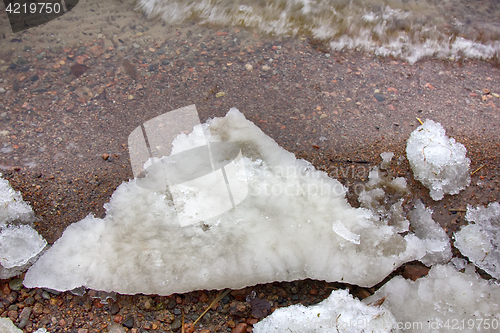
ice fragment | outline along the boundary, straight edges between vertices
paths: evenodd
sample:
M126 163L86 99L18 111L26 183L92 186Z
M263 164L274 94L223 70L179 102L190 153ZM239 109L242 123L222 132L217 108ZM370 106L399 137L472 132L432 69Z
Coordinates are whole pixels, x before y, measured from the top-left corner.
M469 169L470 161L466 156L466 149L464 145L455 141L455 139L447 137L445 131L440 123L435 122L431 120L426 120L422 125L412 132L407 142L406 153L415 178L430 190L430 195L433 200L441 200L445 194L457 194L464 189L470 184L470 178Z
M482 207L473 208L469 206L466 214L466 218L471 224L463 227L455 235L455 247L459 249L461 253L465 256L478 267L482 269L495 278L500 280L500 203L494 202L489 204L486 208Z
M274 311L271 315L254 325L254 333L281 333L285 332L296 333L351 332L393 332L393 328L397 326L396 320L390 312L383 308L367 305L358 300L353 298L346 290L336 290L326 299L320 303L312 306L306 307L300 304L278 309Z
M473 267L466 268L465 273L458 272L452 264L433 266L428 275L415 281L407 280L400 276L396 276L379 289L376 293L363 301L367 304L372 304L385 297L382 307L390 311L397 321L399 329L405 329L404 332L454 332L458 330L462 332L498 332L498 324L500 320L500 287L480 278L474 271ZM481 325L487 322L495 324L488 327Z

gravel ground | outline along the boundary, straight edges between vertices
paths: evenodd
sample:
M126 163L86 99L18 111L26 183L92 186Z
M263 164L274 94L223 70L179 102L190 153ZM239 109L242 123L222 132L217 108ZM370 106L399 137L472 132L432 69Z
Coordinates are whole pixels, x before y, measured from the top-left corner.
M224 115L232 107L236 107L283 147L339 180L348 187L350 204L356 205L356 186L366 181L369 169L381 162L379 154L387 150L396 153L391 172L406 178L411 189L405 208L409 210L414 199L420 198L435 211L433 217L452 235L465 222L463 209L499 200L499 168L500 68L492 64L473 61L458 62L429 60L412 65L393 59L358 53L328 53L324 45L306 37L294 39L262 36L240 28L207 28L190 22L178 27L163 27L169 33L159 34L162 25L145 22L138 13L133 13L119 24L120 34L94 34L62 43L49 38L39 43L33 32L0 35L0 163L3 175L33 208L38 218L36 229L51 243L58 239L66 227L89 214L104 217L103 206L120 183L132 177L127 146L128 134L146 120L185 105L196 104L201 120ZM218 291L202 291L168 296L118 295L116 300L102 301L87 294L83 296L22 288L13 280L0 282L0 316L9 317L29 333L43 326L51 332L102 332L180 331L183 313L187 332L195 331L190 325L217 295ZM433 203L426 189L414 180L404 153L406 139L418 124L416 117L441 122L449 134L467 147L472 170L485 166L473 175L471 186L457 195ZM196 332L248 332L256 321L245 298L253 291L271 303L273 308L299 303L313 304L325 299L334 288L349 288L359 299L368 296L379 286L364 289L343 284L307 280L288 283L270 283L232 292L215 305L196 326ZM419 263L410 263L394 272L411 278L427 271Z

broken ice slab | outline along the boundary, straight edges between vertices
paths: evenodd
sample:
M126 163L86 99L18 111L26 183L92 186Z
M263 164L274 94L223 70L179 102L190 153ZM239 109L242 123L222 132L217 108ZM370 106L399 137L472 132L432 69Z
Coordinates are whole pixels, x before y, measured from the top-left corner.
M427 253L420 261L428 266L435 264L443 264L448 262L452 256L451 248L449 238L444 229L432 219L432 210L425 207L422 201L418 200L415 204L413 209L409 214L410 223L416 236L423 240Z
M29 262L32 258L36 256L43 250L47 243L31 226L27 225L14 226L12 225L7 227L0 229L0 263L4 268L9 269L16 267L22 266Z
M406 153L415 178L430 190L430 195L433 200L441 200L445 194L457 194L464 189L470 184L470 178L469 169L470 161L466 156L466 150L465 146L448 137L441 124L427 119L422 125L412 132L407 142Z
M478 267L482 269L496 279L500 279L500 203L494 202L485 207L481 207L473 208L469 206L467 210L466 217L470 224L461 228L455 235L455 247L465 256Z
M235 174L248 183L248 196L240 204L216 217L182 227L175 220L179 208L190 210L190 200L197 195L196 189L187 187L183 189L185 205L174 206L171 196L167 193L140 187L135 179L119 185L106 207L106 218L100 219L90 216L69 226L61 237L37 262L27 273L24 282L26 287L44 287L62 291L84 286L91 289L128 294L138 293L167 295L203 289L237 289L256 284L278 281L289 281L308 278L330 281L341 281L364 286L371 286L379 282L404 262L421 259L426 253L421 240L410 234L403 237L367 209L350 207L345 197L346 189L336 180L285 150L235 109L231 109L225 117L213 119L202 125L209 141L233 143L241 149L246 173ZM190 136L182 134L175 139L172 151L178 151L176 147L190 146ZM334 231L333 224L342 226L343 236ZM346 235L354 237L355 242L345 239Z
M28 204L24 202L20 193L13 190L8 181L2 178L0 173L0 227L5 226L8 222L21 223L28 223L33 221L34 215L32 209Z
M382 307L390 311L397 321L399 330L418 333L425 332L497 332L500 325L500 286L480 278L475 272L473 266L468 266L463 274L459 272L451 264L433 266L426 276L415 281L407 280L400 276L396 276L384 285L373 295L362 301L366 304L374 304L383 301Z
M271 315L254 325L254 333L281 333L285 332L296 333L351 332L394 332L393 328L397 326L396 318L386 309L375 306L367 305L358 300L353 298L347 290L336 290L326 299L318 304L307 307L300 304L277 309Z

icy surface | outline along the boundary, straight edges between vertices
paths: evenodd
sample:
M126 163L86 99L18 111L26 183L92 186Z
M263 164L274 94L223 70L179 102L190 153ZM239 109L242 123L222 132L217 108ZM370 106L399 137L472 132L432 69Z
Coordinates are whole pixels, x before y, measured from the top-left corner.
M369 173L369 180L360 194L358 200L363 208L366 208L373 212L376 217L383 223L393 227L395 232L402 233L409 230L409 222L406 217L402 207L403 197L407 192L406 180L402 177L394 178L388 174L380 170L376 165ZM393 153L382 153L383 160L381 167L387 168L392 158Z
M36 259L47 243L29 224L34 220L34 215L32 209L28 204L24 202L20 193L13 190L6 179L0 178L0 279L6 279L18 275L27 269Z
M345 197L346 189L336 180L329 178L326 173L315 170L311 164L282 149L236 109L231 109L226 117L211 120L206 131L211 142L221 141L233 143L241 147L246 173L236 175L247 180L248 196L239 205L215 218L207 219L202 222L181 227L175 216L176 210L168 193L140 187L136 178L119 186L106 207L106 218L100 219L90 216L68 227L61 238L45 253L27 273L24 282L26 287L44 287L57 290L69 290L82 286L96 290L114 291L126 294L146 293L166 295L202 289L242 288L246 286L275 281L288 281L308 278L330 281L341 281L364 286L371 286L381 281L394 269L405 262L419 259L426 254L421 241L413 235L401 236L390 226L367 209L356 209L350 206ZM180 136L174 145L173 151L183 151L174 146L191 146L189 136ZM186 188L184 196L187 203L195 193Z
M383 286L373 295L362 301L367 304L374 303L385 297L382 307L388 309L397 320L399 328L407 327L406 332L498 332L498 326L500 319L500 287L480 278L474 271L474 266L468 266L464 273L460 273L451 265L435 265L429 272L428 276L413 281L407 280L400 276L395 277ZM484 324L489 323L489 328Z
M392 328L397 326L396 320L389 311L379 307L366 305L360 301L354 298L345 290L336 290L326 299L320 303L309 307L306 307L300 304L278 309L274 311L271 315L254 325L254 333L281 333L285 332L296 333L304 333L345 332L392 332Z
M8 181L2 178L0 173L0 227L5 226L9 222L15 222L28 223L32 221L34 216L32 209L28 204L24 202L20 193L13 190Z
M469 258L469 260L495 278L500 280L500 203L496 202L489 204L486 208L482 207L473 208L469 206L466 214L466 218L471 224L463 227L455 235L455 247L458 248L463 255Z
M32 258L39 254L47 244L45 240L29 225L21 225L19 226L11 226L4 228L0 231L0 262L3 267L8 269L25 265Z
M409 214L410 223L413 228L415 235L424 241L427 253L420 261L428 266L435 264L442 264L446 263L451 259L452 255L449 239L444 229L432 219L432 210L425 207L422 201L418 200L414 205L414 209Z
M445 194L457 194L464 189L470 184L470 178L469 169L470 161L466 156L466 148L462 144L457 142L452 138L447 137L442 125L431 120L426 120L425 123L412 132L407 142L406 153L415 177L419 181L430 190L430 195L433 200L441 200Z

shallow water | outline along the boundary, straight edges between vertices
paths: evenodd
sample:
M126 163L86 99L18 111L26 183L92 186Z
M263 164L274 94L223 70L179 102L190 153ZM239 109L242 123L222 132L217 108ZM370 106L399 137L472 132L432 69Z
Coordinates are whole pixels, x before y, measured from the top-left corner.
M500 0L473 1L461 0L446 0L442 1L424 0L231 0L138 0L138 7L151 17L159 17L167 23L175 24L192 19L203 24L226 26L243 26L274 35L311 36L329 44L331 50L342 50L357 49L383 56L392 56L404 59L412 63L426 57L449 58L474 58L488 60L500 58Z

